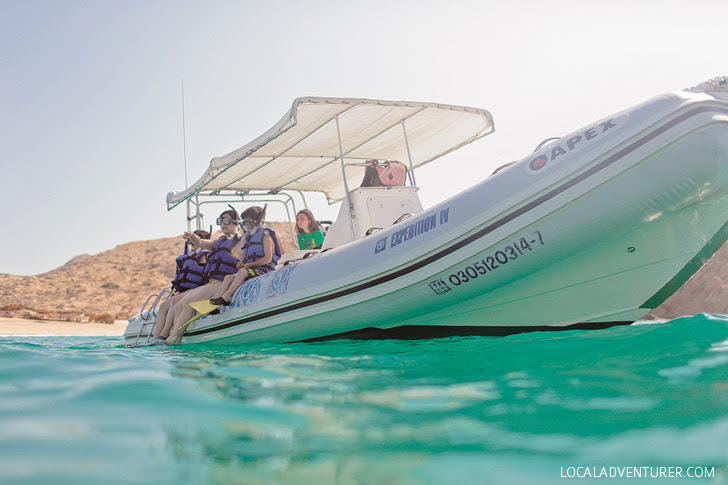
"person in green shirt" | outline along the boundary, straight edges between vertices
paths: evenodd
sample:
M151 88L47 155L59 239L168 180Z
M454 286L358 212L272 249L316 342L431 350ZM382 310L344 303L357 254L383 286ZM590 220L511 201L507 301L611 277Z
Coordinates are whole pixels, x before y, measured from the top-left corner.
M296 229L299 249L303 250L310 249L317 249L322 246L324 239L324 234L319 223L315 219L311 211L307 209L303 209L297 213L296 221L297 219Z

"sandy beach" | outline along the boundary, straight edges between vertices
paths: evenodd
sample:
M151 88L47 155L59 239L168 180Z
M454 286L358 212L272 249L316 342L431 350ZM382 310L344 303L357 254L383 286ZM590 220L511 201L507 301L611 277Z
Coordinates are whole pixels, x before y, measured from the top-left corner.
M36 320L13 318L4 318L0 317L0 336L28 335L45 336L120 336L126 327L127 322L124 320L118 320L113 324L68 322L64 321Z

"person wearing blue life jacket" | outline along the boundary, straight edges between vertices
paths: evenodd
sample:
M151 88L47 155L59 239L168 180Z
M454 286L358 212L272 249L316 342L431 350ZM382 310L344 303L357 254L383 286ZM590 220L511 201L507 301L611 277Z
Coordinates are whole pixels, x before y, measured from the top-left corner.
M185 323L191 319L195 312L188 304L200 300L208 299L216 294L217 289L227 275L236 273L239 260L243 255L243 247L244 239L239 236L237 232L239 218L236 210L227 210L218 217L217 222L224 235L216 239L204 240L193 233L187 232L183 236L197 246L210 251L203 273L203 284L180 295L180 299L174 303L174 311L173 322L169 330L169 335L164 342L171 345L179 342L182 336L180 331Z
M203 284L204 272L208 255L211 251L194 247L190 252L189 247L192 243L186 240L185 245L184 253L176 258L176 273L175 277L171 283L175 290L180 293L199 286ZM198 230L193 233L202 239L210 239L210 235L208 231Z
M196 246L191 241L185 241L184 253L176 258L176 273L172 284L174 293L160 305L157 314L156 323L153 330L152 339L167 338L173 323L174 313L169 311L187 290L195 288L203 284L204 271L209 251ZM209 240L211 236L209 232L202 230L198 230L193 233L203 240ZM191 245L193 249L189 250Z
M229 305L233 294L246 280L274 270L276 265L283 253L278 239L274 231L264 226L265 212L265 207L254 206L247 209L241 214L241 225L246 232L243 248L243 260L238 263L239 271L234 275L226 276L222 284L218 287L215 295L209 302L218 305Z

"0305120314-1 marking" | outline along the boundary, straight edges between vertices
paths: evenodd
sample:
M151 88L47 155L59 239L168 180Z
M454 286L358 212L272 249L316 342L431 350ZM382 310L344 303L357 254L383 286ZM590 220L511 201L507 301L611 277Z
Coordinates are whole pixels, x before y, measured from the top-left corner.
M447 282L440 278L429 283L430 288L439 295L449 292L452 288L450 286L460 286L478 278L478 277L494 271L512 261L527 255L535 249L545 244L541 232L537 230L520 238L514 240L509 244L480 260L468 265L464 268L451 273L447 278Z

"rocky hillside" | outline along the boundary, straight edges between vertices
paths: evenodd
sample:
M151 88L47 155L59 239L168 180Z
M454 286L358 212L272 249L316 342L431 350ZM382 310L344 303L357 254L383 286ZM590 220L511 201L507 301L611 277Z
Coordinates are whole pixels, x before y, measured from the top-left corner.
M176 237L135 242L120 245L113 249L94 255L85 254L75 257L61 267L44 274L26 277L0 274L0 316L81 321L110 321L127 318L137 312L149 294L169 285L174 275L174 260L183 248L183 241ZM674 295L649 315L655 318L672 318L683 315L707 312L728 314L728 246L723 246L705 266ZM285 251L294 247L290 230L285 223L270 223L280 238Z
M110 322L116 319L124 319L137 312L148 296L169 285L175 273L175 258L183 251L184 243L178 236L161 239L133 242L120 245L111 250L93 255L84 254L73 258L66 264L47 273L33 276L19 276L0 274L0 316L79 321L103 321ZM270 223L271 228L275 230L285 251L293 247L292 235L287 223Z
M684 315L691 315L699 313L707 313L728 314L728 243L726 243L713 256L707 263L670 298L649 315L659 318L673 318Z

